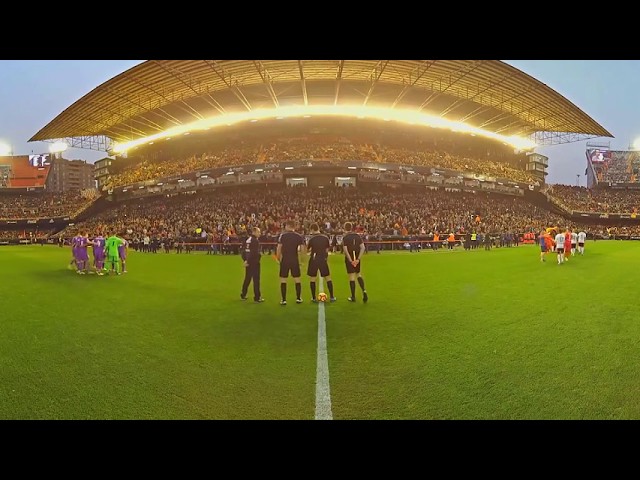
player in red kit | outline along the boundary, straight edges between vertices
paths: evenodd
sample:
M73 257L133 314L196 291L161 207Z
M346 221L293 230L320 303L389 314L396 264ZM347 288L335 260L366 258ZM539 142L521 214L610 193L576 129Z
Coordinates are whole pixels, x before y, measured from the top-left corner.
M567 261L571 254L571 229L567 228L565 235L564 247L565 255L565 261Z

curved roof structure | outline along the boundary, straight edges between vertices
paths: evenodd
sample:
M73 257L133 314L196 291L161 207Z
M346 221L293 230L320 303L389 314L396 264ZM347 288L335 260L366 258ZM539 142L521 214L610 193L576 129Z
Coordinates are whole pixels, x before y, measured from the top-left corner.
M224 114L295 105L357 105L412 110L436 115L502 135L535 136L539 139L550 138L548 134L567 134L591 137L613 137L608 131L562 95L534 78L503 62L495 60L151 60L142 63L105 82L74 103L34 135L29 141L72 139L72 146L83 147L82 140L101 136L107 141L90 145L107 145L109 141L128 142L158 134L170 128Z

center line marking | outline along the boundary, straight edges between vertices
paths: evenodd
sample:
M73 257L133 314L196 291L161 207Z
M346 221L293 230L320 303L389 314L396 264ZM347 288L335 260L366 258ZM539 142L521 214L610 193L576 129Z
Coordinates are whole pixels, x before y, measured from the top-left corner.
M324 302L318 302L318 334L317 357L316 393L315 420L333 420L332 414L329 375L326 334L325 310L325 306ZM319 292L323 292L323 277L320 277L319 286Z

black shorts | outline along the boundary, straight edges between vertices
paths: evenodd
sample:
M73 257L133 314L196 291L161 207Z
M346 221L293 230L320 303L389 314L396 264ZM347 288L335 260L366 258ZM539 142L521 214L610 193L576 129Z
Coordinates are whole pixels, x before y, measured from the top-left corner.
M584 242L579 242L578 245L580 247L584 247Z
M359 262L355 267L347 260L349 259L345 257L345 263L347 274L360 273L361 267L361 262Z
M572 249L575 249L576 248L576 244L574 243L572 243L571 246Z
M307 275L311 277L316 277L319 270L321 277L326 277L330 275L327 260L325 259L316 260L310 259L308 266Z
M280 269L279 274L280 278L287 278L290 272L292 277L297 278L301 277L301 272L299 263L297 259L282 259L280 263Z
M560 254L564 253L564 247L556 247L556 253Z

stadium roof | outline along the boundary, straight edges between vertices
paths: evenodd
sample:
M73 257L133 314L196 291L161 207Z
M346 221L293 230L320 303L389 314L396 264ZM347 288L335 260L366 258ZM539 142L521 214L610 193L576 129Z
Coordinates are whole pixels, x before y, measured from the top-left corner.
M595 137L613 137L608 131L562 95L534 78L503 62L495 60L151 60L142 63L105 82L74 103L33 136L30 141L66 139L75 147L107 150L112 141L121 143L156 135L170 128L225 114L296 105L355 105L410 110L436 115L502 135L532 137L539 143L561 143Z

